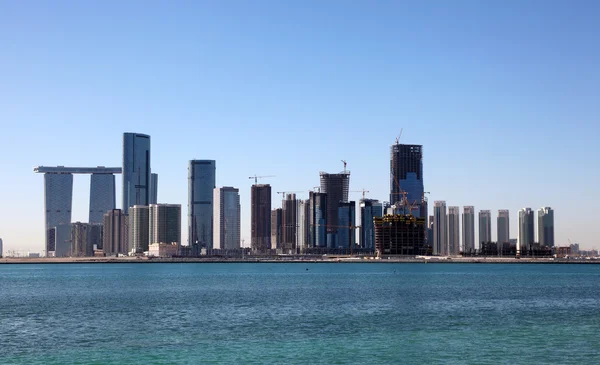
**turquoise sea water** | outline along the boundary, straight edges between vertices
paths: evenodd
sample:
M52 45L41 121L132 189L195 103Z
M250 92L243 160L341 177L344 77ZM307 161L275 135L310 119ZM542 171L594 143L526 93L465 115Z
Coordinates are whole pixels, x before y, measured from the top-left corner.
M332 364L356 363L439 364L600 364L600 265L341 264L237 264L80 264L58 265L0 265L0 364L126 364L267 363Z

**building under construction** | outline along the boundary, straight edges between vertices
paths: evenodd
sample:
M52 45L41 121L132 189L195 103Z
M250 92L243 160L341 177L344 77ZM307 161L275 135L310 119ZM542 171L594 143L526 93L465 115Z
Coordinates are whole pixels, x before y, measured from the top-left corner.
M376 252L377 256L392 255L406 255L411 256L431 254L431 248L425 245L425 218L416 217L411 214L395 214L374 218L375 238Z
M323 172L320 173L320 189L321 193L325 194L327 202L326 207L326 218L325 216L327 239L327 247L332 248L336 248L338 228L336 226L339 219L339 207L341 202L348 202L350 171L344 170L344 171L336 174L332 174Z

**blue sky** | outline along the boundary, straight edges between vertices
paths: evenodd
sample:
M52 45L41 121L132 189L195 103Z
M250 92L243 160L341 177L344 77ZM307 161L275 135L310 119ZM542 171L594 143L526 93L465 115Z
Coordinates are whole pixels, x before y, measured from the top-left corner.
M593 1L454 1L57 1L0 1L0 167L0 233L6 249L43 250L43 177L32 172L35 165L121 166L121 133L138 132L152 135L152 169L159 174L159 202L180 203L186 216L188 159L217 159L217 184L241 188L242 236L249 243L250 175L272 175L273 191L307 191L318 184L319 171L336 172L342 170L341 158L348 161L352 190L368 189L371 197L386 200L389 192L389 146L403 127L402 142L424 145L424 180L431 201L446 200L448 204L493 210L493 236L495 240L495 210L511 210L511 236L515 238L518 208L550 206L555 209L556 240L562 246L569 238L587 248L600 248L598 217L600 110L600 3ZM87 221L89 177L75 176L73 220ZM274 193L274 207L280 205L278 195Z

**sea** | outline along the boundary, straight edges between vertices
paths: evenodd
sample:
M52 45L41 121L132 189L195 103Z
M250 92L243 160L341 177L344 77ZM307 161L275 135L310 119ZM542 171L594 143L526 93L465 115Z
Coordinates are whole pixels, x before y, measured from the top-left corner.
M410 364L600 364L600 265L538 264L275 263L130 263L124 264L44 264L0 265L0 364Z

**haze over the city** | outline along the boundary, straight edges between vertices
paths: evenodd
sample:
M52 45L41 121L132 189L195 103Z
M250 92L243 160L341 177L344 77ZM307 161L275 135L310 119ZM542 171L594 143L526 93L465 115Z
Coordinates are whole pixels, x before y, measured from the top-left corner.
M430 202L443 199L450 206L472 205L493 211L492 230L495 239L497 209L510 210L510 238L517 237L517 209L547 206L554 208L556 246L578 242L584 249L599 248L598 205L600 113L600 46L600 4L593 2L456 1L427 3L314 1L192 2L173 4L166 2L22 2L0 2L0 162L0 234L6 250L44 250L44 195L42 175L33 174L33 166L122 166L122 133L138 131L152 136L152 172L159 173L158 202L182 204L182 242L187 242L187 164L190 159L215 159L217 186L232 186L240 189L244 247L250 244L250 188L252 175L276 175L261 182L273 185L273 209L282 203L278 191L300 191L298 198L307 199L308 191L319 184L319 171L338 172L348 163L351 190L369 189L367 196L384 201L389 197L389 148L402 129L401 143L423 144L424 185ZM89 176L75 176L72 221L88 221ZM120 204L121 177L117 181L117 208ZM350 199L358 201L363 195L351 192Z

